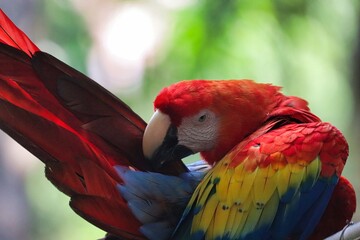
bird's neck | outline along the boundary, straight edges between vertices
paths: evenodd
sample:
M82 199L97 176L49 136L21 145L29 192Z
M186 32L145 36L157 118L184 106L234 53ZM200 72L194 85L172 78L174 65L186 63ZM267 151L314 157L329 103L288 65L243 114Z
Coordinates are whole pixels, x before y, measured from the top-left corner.
M220 135L218 143L215 147L210 150L201 152L201 157L211 165L219 161L236 146L241 143L245 141L248 137L258 130L263 125L264 121L257 121L253 120L255 121L243 123L243 127L240 129L232 129L232 131L228 131L228 133L224 135ZM264 117L263 119L265 119L265 115Z

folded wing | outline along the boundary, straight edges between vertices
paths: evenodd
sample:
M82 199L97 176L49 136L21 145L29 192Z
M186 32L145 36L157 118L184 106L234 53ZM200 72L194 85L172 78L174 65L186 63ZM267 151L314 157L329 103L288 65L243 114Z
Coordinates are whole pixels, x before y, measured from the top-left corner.
M249 139L236 147L227 155L208 173L195 191L175 234L173 239L202 239L206 236L206 239L307 239L311 234L318 223L326 207L341 174L348 152L346 141L336 128L327 123L315 122L300 124L289 124L260 135Z

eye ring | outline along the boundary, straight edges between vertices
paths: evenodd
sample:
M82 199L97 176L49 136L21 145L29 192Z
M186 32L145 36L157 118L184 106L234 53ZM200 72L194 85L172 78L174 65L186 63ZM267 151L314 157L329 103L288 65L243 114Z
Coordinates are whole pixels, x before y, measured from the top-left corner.
M205 114L201 115L198 119L198 122L203 122L207 119L207 115Z

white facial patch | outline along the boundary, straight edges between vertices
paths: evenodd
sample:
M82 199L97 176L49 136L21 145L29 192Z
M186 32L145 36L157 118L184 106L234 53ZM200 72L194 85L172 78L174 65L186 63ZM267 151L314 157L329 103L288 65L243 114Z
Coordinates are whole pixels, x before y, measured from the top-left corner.
M187 147L194 152L199 152L209 150L215 145L218 134L218 118L211 110L204 109L197 114L193 116L189 117L183 119L181 124L178 128L178 138L179 144Z

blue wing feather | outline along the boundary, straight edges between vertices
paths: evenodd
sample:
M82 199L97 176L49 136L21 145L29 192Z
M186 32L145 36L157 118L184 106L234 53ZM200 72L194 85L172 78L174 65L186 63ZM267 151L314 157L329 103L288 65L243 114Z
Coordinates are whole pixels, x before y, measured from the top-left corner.
M165 175L159 173L149 172L134 171L128 168L121 166L116 166L116 170L124 182L118 185L119 194L127 201L129 207L137 219L143 224L139 230L150 240L161 240L169 239L175 228L193 192L205 174L209 167L204 161L199 161L187 166L191 171L178 177Z
M290 204L282 202L279 207L278 212L275 218L271 229L272 235L270 239L288 239L290 236L296 239L307 239L315 228L325 209L336 184L338 178L335 174L331 179L320 178L310 190L302 193L299 192L298 197L293 198Z
M316 199L312 199L311 195L316 193L307 193L304 197L303 202L302 200L302 205L311 204L311 199L313 204L311 206L304 215L304 216L298 225L295 231L302 234L300 239L307 239L315 228L327 206L332 194L335 187L338 181L338 178L335 174L332 178L328 179L319 179L319 181L315 186L315 188L318 183L320 185L325 185L324 189L320 195ZM315 189L312 191L316 191ZM304 206L299 206L302 207Z

